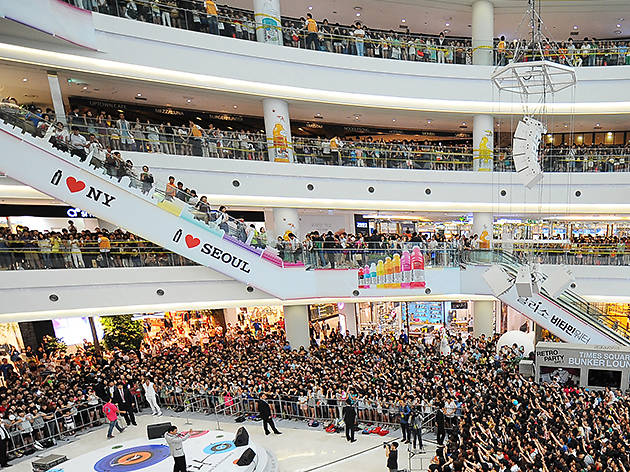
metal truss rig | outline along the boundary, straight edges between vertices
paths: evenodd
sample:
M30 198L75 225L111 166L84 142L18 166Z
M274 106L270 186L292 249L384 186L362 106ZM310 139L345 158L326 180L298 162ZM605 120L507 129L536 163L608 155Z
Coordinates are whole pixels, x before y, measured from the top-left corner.
M543 61L521 62L516 62L507 64L496 69L491 78L498 90L519 94L523 96L530 96L552 94L568 88L573 87L576 83L576 75L574 69L569 66L548 61L542 60Z

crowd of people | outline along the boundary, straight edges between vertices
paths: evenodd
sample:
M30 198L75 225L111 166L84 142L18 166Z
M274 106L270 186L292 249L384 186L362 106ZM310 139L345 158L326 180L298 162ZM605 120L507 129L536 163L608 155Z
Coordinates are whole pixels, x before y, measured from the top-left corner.
M280 417L319 418L325 424L346 414L342 407L350 404L356 409L359 427L369 424L401 424L411 440L409 421L412 415L421 417L426 428L435 420L439 449L430 469L435 472L510 471L564 472L570 470L623 472L630 469L629 438L630 398L627 393L609 390L592 390L561 384L558 378L540 385L518 374L518 362L526 353L514 346L496 350L496 338L450 337L413 339L363 334L356 337L333 330L306 349L291 349L282 333L253 336L251 332L232 327L200 343L190 337L173 344L169 330L145 343L139 352L112 351L99 358L89 348L70 355L39 351L14 352L0 369L6 385L0 389L1 422L10 431L15 451L26 452L36 444L46 446L51 429L71 434L79 424L96 424L101 414L98 407L117 390L127 391L143 406L145 389L153 389L161 407L176 404L179 395L206 399L205 409L213 410L238 403L247 406L264 397L273 414ZM128 409L137 401L122 399Z
M357 21L352 24L331 23L325 18L317 21L309 11L304 17L296 18L283 17L281 25L274 25L264 28L266 40L286 46L335 53L408 61L459 64L472 64L472 39L460 37L446 37L447 30L434 34L420 34L411 32L405 27L398 32L379 28L368 28L364 22ZM218 4L213 0L65 0L79 8L145 22L252 41L256 40L256 25L254 12ZM546 42L539 50L532 50L525 39L508 41L502 36L493 41L493 58L495 65L504 65L515 59L521 61L534 60L543 57L548 60L577 67L623 65L630 64L630 40L597 39L585 37L580 40L571 37L566 41Z
M69 226L58 231L41 231L31 230L27 227L17 227L15 234L7 227L0 227L0 269L24 270L78 268L113 267L172 266L180 266L194 263L177 254L169 252L149 241L141 239L129 232L119 229L111 231L99 228L78 231L70 219Z
M192 206L194 216L212 223L243 242L262 249L269 247L275 249L282 260L289 263L302 262L307 268L357 268L416 246L421 248L426 266L452 266L466 261L466 251L482 249L478 235L453 235L447 238L441 233L421 233L408 231L402 234L391 233L353 234L344 231L310 232L300 239L293 232L278 236L275 242L269 239L264 227L245 223L243 219L230 218L224 205L213 209L193 191L184 188L181 182L175 183L173 178L164 191L166 198L180 199ZM0 269L18 270L109 267L178 266L195 263L121 229L112 230L100 229L78 231L70 219L67 227L57 231L36 231L19 225L13 233L9 227L0 228ZM558 237L531 242L494 240L494 248L514 255L524 261L534 261L545 264L590 265L630 265L630 237L579 235L569 240Z

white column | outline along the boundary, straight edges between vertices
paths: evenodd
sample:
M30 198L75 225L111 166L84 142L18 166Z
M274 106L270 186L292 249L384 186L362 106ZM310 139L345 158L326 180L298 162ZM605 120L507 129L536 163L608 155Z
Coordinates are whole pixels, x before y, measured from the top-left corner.
M472 6L472 30L473 64L478 65L487 65L489 66L494 64L493 58L494 16L494 6L492 2L488 0L476 0Z
M56 117L55 116L56 121L62 122L65 125L67 125L66 117L61 90L57 74L49 71L48 76L48 80L52 102Z
M473 170L478 171L493 171L494 130L494 118L490 115L475 115L473 118Z
M487 337L493 335L494 331L494 307L495 303L492 301L473 301L473 334L476 338L483 334Z
M280 4L279 0L254 0L254 12L255 16L257 41L270 44L283 45L283 37L281 27L281 23Z
M343 308L339 310L340 312L340 316L343 316L345 320L345 328L349 333L351 335L357 336L358 334L357 322L356 305L355 303L344 303ZM341 334L345 336L345 331Z
M310 344L309 323L308 306L302 305L295 306L283 306L286 338L292 349L296 350L303 346L307 350Z
M281 236L283 237L289 231L293 233L300 241L301 239L299 217L297 209L289 208L273 208L274 233L275 237ZM273 246L272 242L268 241L269 244Z
M493 227L494 219L492 213L480 213L473 213L472 235L477 234L479 238L479 249L490 249L494 246L492 242L493 236Z
M267 98L263 100L263 108L269 160L273 162L294 162L294 157L288 103L282 100Z

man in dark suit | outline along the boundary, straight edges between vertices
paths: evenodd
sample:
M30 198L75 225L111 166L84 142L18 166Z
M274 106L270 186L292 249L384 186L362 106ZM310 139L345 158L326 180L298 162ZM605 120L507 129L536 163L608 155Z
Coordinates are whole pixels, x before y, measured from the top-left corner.
M441 403L436 413L437 439L438 445L443 445L446 434L445 429L445 416Z
M7 451L9 442L9 438L10 438L8 430L3 424L3 420L0 416L0 467L5 468L9 466L8 461Z
M264 431L266 435L270 435L269 425L275 434L283 434L277 430L274 424L273 420L271 416L271 410L269 404L266 402L267 396L264 392L258 402L258 411L263 422Z
M352 399L348 398L342 412L345 425L345 429L346 437L347 441L355 442L354 433L355 433L354 428L356 424L356 411L352 404Z
M125 419L127 426L131 425L137 426L133 409L134 407L134 400L133 396L127 387L126 387L120 382L116 387L113 394L113 398L112 402L118 406L119 410L126 412L122 415Z

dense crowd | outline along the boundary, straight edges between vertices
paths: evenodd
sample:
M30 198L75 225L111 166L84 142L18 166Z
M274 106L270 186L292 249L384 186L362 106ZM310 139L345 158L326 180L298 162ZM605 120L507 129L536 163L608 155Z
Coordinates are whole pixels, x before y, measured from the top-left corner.
M460 64L472 64L472 39L459 37L446 37L448 29L433 35L413 33L407 27L397 31L369 27L364 23L358 20L352 24L331 23L325 18L317 21L309 11L303 18L293 18L283 17L281 25L264 28L266 40L290 47L312 49L319 51L406 61ZM140 21L229 37L255 41L257 36L254 12L218 4L212 0L65 0L80 8ZM515 58L526 61L542 58L552 61L577 67L623 65L630 64L630 41L588 38L546 42L541 49L532 51L525 40L506 41L502 35L494 40L492 57L496 65L504 65Z
M12 356L11 367L0 369L7 386L0 389L0 403L4 423L17 432L16 441L37 436L43 429L38 418L56 417L55 426L64 430L65 418L90 413L90 409L76 409L77 402L90 401L97 404L106 397L110 384L121 383L140 397L145 377L153 380L160 404L171 404L179 394L208 397L211 409L253 400L265 393L276 415L294 414L305 417L339 418L340 408L349 397L357 408L360 423L397 423L412 411L426 419L439 410L448 419L448 438L439 449L430 469L435 472L491 471L500 472L534 471L543 472L630 470L629 438L630 396L619 391L591 390L560 384L558 378L540 386L518 374L517 363L525 353L514 347L495 351L496 339L451 337L414 340L377 335L344 336L333 330L306 349L291 350L282 334L260 334L258 338L234 326L225 333L216 330L214 337L191 333L189 337L178 337L169 329L144 344L140 352L109 352L102 359L81 351L75 355L55 355L41 351Z
M193 121L173 123L169 121L158 123L133 119L129 121L124 113L119 113L114 117L106 111L74 108L66 118L68 125L59 125L51 108L31 107L27 109L17 107L15 99L5 99L6 111L22 116L22 122L30 127L33 133L43 137L51 126L58 127L67 140L72 139L72 129L77 128L76 140L90 142L90 136L103 149L171 154L204 157L249 160L268 160L265 132L257 131L220 129L211 124L206 126ZM372 137L342 137L335 135L331 137L294 137L292 142L296 162L310 164L436 170L473 170L473 151L470 143L414 139L388 139ZM546 172L630 172L630 145L609 144L553 145L547 142L540 152L541 168ZM514 171L511 148L495 149L493 166L495 171Z

